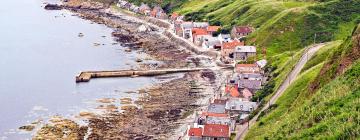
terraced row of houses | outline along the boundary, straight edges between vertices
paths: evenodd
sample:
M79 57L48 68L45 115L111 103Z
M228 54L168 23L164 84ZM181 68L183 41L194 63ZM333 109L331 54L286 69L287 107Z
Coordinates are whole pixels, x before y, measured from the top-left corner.
M148 16L162 20L167 20L172 24L173 28L173 32L177 35L192 42L197 46L210 51L220 51L221 56L220 60L225 63L230 64L242 61L247 61L248 58L256 55L256 46L247 46L245 42L245 37L252 33L255 29L250 26L234 26L229 34L218 34L222 28L221 26L211 25L207 22L201 22L185 21L183 16L177 13L173 13L169 15L159 6L155 6L152 8L144 3L139 6L133 4L124 0L119 0L117 6L134 12L140 14Z
M220 26L213 26L206 22L201 22L185 21L181 18L171 18L171 22L174 27L174 33L179 36L190 41L196 45L196 46L201 47L210 51L221 51L221 56L220 60L225 63L229 64L242 61L247 61L248 58L256 55L256 46L245 46L245 37L253 32L253 28L249 26L236 26L232 28L231 34L218 34L222 27ZM173 13L174 16L179 14ZM173 21L172 19L177 19Z
M266 60L261 60L253 64L236 64L233 74L227 78L225 85L224 92L219 96L212 99L206 110L202 111L196 112L196 116L193 124L189 125L186 134L185 139L190 140L226 140L230 139L231 133L235 133L238 126L248 122L251 113L258 108L258 102L252 100L253 95L254 97L255 92L261 89L267 79L264 75L264 67L267 63Z

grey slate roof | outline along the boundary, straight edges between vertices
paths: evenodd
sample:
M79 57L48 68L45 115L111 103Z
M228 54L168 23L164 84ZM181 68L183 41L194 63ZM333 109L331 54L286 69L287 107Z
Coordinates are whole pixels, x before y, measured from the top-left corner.
M235 48L235 52L252 52L256 53L256 47L252 46L238 46Z
M244 88L253 89L257 89L255 90L261 89L261 81L259 80L253 80L243 79L239 79L238 84L239 88Z
M208 107L208 112L215 113L225 113L225 104L217 104L211 103Z
M204 28L209 26L209 23L207 22L193 22L193 27L196 28Z
M209 124L220 124L229 125L231 124L231 120L230 117L212 117L210 116L206 118L206 123Z
M193 28L193 26L192 22L185 22L181 24L181 27L185 29L189 29Z
M220 40L216 37L205 37L205 41L206 39L207 41L206 45L211 46L216 46L214 45L220 46L221 44Z
M246 101L242 101L238 99L233 99L229 100L226 104L226 109L228 110L239 111L250 112L256 109L257 107L257 103L255 102Z

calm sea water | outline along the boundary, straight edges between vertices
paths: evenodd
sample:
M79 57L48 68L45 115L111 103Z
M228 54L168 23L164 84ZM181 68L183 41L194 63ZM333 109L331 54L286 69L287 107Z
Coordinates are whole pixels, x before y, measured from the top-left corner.
M126 94L124 92L138 89L153 84L155 81L151 78L136 78L132 79L126 78L93 79L88 83L75 84L75 74L83 70L107 70L131 68L127 63L133 63L137 56L137 53L124 53L124 48L119 45L113 45L114 42L110 35L112 30L103 25L93 24L89 21L84 20L74 16L69 11L46 11L42 8L44 1L38 0L7 0L1 2L0 11L0 126L0 139L20 139L31 138L31 133L25 133L17 130L18 127L29 123L37 119L45 119L50 116L58 114L67 117L75 115L82 110L90 110L96 106L95 99L102 98L112 98L131 97L136 98L138 94ZM83 33L85 37L78 37L78 33ZM105 44L98 46L94 46L94 43Z

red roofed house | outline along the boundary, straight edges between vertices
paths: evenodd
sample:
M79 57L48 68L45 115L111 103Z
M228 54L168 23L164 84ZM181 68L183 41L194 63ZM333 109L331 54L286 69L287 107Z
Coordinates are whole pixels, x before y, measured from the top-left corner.
M253 28L249 26L234 26L231 31L231 36L234 38L239 38L244 37L248 35L253 32Z
M201 45L203 43L203 39L206 37L211 37L210 33L209 35L206 29L198 28L194 28L192 29L193 43L196 45Z
M188 134L189 140L201 140L202 138L202 128L189 128L188 130Z
M171 13L170 20L173 24L175 21L179 21L183 20L183 16L182 16L179 14L175 12L172 14Z
M235 67L235 72L238 73L260 73L261 71L259 66L255 64L236 64Z
M223 62L228 61L228 60L233 58L233 54L235 50L236 47L239 46L243 46L244 44L244 42L241 42L237 40L235 40L231 42L225 42L222 44L221 51L221 59Z
M204 127L203 133L202 135L204 140L229 140L230 138L230 129L228 125L212 124L206 124Z
M175 12L173 12L170 17L170 19L174 21L178 19L177 18L179 17L179 14Z
M213 33L218 31L221 27L222 26L208 26L207 29L208 33L212 35Z
M165 19L167 16L163 9L159 6L155 6L151 12L150 11L150 16L153 17L158 18Z
M237 84L233 85L229 84L227 84L225 88L225 95L229 97L233 97L236 98L240 97L241 94L239 93Z

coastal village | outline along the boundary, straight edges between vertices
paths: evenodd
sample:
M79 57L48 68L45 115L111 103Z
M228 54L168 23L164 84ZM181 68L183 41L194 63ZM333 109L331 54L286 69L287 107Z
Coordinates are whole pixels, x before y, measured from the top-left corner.
M6 20L2 23L4 32L3 43L4 76L0 89L3 101L0 134L0 140L11 139L55 140L62 139L80 140L84 139L95 140L232 140L299 139L359 139L360 135L359 91L360 87L360 3L355 0L300 1L296 0L285 1L201 0L80 0L40 1L24 1L5 1L4 10L13 14L3 14ZM19 23L19 17L25 13L31 20ZM25 3L20 10L12 7ZM18 102L25 98L27 102Z
M173 33L198 47L199 49L207 51L214 51L219 54L217 59L224 65L232 65L234 68L232 74L227 77L224 86L224 90L219 93L215 93L213 98L209 99L209 103L206 108L196 112L192 123L188 126L186 131L181 139L194 140L198 140L202 139L209 140L229 140L232 134L236 134L237 129L247 123L252 112L256 110L259 105L259 101L253 101L253 97L256 91L260 90L267 80L264 72L264 68L267 63L266 59L256 61L257 50L256 46L247 46L245 38L255 30L253 27L245 25L243 26L234 26L229 34L225 34L219 33L222 27L220 26L211 25L207 22L203 22L185 21L183 16L177 13L168 14L159 6L151 7L146 4L142 4L138 6L123 0L119 0L116 6L143 15L148 16L171 23Z

